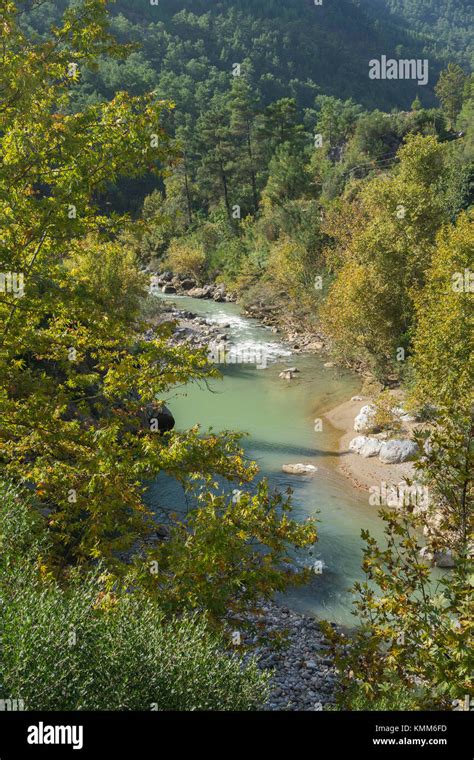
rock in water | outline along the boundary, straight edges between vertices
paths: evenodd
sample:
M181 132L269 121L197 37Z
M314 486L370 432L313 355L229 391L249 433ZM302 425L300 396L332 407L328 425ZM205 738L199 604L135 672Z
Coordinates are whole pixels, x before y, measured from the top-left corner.
M449 549L445 551L435 551L434 554L433 561L436 566L442 568L451 568L455 567L456 563L451 551Z
M160 434L168 432L174 428L175 420L170 410L164 405L148 404L145 410L144 414L146 421L146 427L153 430L157 427Z
M295 367L290 367L292 368L287 368L280 372L279 377L281 379L285 379L289 380L293 378L295 375L300 373L299 369Z
M312 474L316 472L318 468L313 465L307 465L300 463L295 464L287 464L282 466L282 471L291 474L299 475L302 474Z

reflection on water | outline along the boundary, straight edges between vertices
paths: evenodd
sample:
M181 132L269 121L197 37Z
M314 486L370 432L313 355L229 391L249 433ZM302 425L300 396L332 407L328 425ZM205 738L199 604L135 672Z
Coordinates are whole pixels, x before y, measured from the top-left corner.
M381 536L381 526L374 507L369 506L367 496L355 489L337 470L337 432L325 423L322 431L315 432L313 420L358 391L359 381L350 374L324 368L321 360L315 355L291 355L279 337L257 323L240 315L238 306L173 296L171 300L180 307L224 324L234 347L257 350L265 346L269 359L267 369L257 369L255 365L238 363L221 366L222 380L212 381L210 386L191 384L170 395L169 404L179 429L199 423L204 431L208 428L246 431L249 435L243 442L247 455L258 463L262 475L268 477L271 487L285 490L290 486L294 492L295 516L302 520L308 515L317 515L319 539L311 556L307 554L300 559L308 564L320 559L323 564L323 572L315 575L307 586L293 590L284 596L286 604L294 609L343 624L354 624L354 618L350 615L351 599L348 589L361 576L361 528L368 528L374 536ZM151 504L177 508L184 505L184 497L180 487L170 478L160 475L150 490ZM282 472L281 465L296 462L315 464L319 469L314 476L293 476ZM279 379L279 372L292 364L301 371L291 382Z

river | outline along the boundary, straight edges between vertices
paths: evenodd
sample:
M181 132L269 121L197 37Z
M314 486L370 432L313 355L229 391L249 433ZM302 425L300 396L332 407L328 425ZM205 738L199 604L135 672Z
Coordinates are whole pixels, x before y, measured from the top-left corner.
M185 296L162 296L185 309L230 327L226 329L236 354L268 364L264 369L249 363L228 364L220 366L223 378L211 382L210 388L193 383L169 395L169 405L175 418L177 430L199 423L204 431L211 426L216 431L227 429L245 431L249 434L243 443L247 455L257 462L262 476L268 477L270 486L285 490L290 486L293 490L294 516L300 520L310 515L318 517L318 541L311 556L306 555L300 559L308 564L318 560L322 563L322 572L315 575L307 586L289 591L283 597L285 604L295 610L344 625L354 625L356 621L351 612L351 596L349 588L364 576L361 570L362 551L361 528L368 528L376 538L381 538L381 523L366 494L359 491L338 471L338 433L325 421L320 431L314 421L359 390L360 380L351 373L325 368L319 356L312 354L292 354L281 338L254 320L243 317L237 305L189 298ZM182 492L170 478L160 475L150 489L149 500L151 504L163 503L178 505L183 499ZM312 476L296 476L282 473L282 464L299 462L316 465L319 470ZM290 381L279 379L279 371L295 365L301 372Z

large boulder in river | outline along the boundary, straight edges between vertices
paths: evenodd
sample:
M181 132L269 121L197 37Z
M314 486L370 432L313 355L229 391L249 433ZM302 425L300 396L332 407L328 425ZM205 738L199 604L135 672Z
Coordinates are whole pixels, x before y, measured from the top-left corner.
M415 442L407 439L403 440L392 439L383 443L380 450L379 459L383 464L394 464L409 461L415 459L419 448Z
M456 561L450 549L447 549L443 551L439 550L434 552L433 561L434 565L441 568L452 568L456 566Z
M434 551L428 546L424 546L419 552L419 556L424 560L434 566L442 568L448 568L450 569L456 566L456 561L450 549Z
M175 420L170 410L163 404L148 404L144 410L144 422L147 428L161 434L171 431L175 425Z
M175 294L176 292L176 288L174 285L170 284L167 284L162 287L162 292L165 294Z
M317 471L317 467L313 465L307 464L298 463L296 464L287 464L282 466L282 471L291 474L299 475L302 474L312 474Z
M187 279L182 280L180 284L181 288L185 290L190 290L196 287L196 281L190 278L185 278Z
M188 291L188 296L195 298L200 299L207 297L204 288L198 287L194 287Z

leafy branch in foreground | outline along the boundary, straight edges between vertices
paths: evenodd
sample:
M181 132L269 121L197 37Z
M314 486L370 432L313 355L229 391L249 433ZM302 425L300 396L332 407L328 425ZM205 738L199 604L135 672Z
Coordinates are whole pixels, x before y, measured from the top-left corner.
M299 565L290 552L310 546L316 541L316 532L313 520L300 524L290 517L291 503L280 494L270 494L266 482L261 482L255 494L244 492L229 499L206 488L202 491L197 506L184 517L175 514L169 527L168 538L153 549L149 549L144 556L136 557L134 578L147 587L165 610L205 609L217 620L227 613L239 615L256 606L261 599L269 599L275 591L283 591L291 585L304 584L308 579L310 570Z

